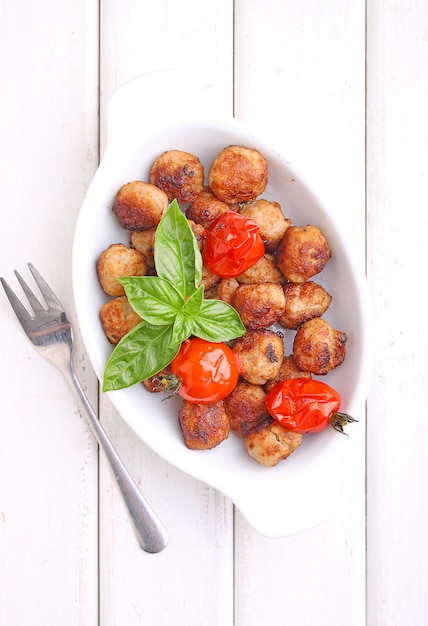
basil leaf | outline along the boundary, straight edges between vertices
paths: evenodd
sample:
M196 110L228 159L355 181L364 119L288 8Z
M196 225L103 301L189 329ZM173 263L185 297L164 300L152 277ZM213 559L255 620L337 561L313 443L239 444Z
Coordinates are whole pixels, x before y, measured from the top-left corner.
M183 305L183 300L174 287L169 281L157 277L149 276L142 276L138 277L123 277L118 279L120 283L124 286L127 297L132 307L146 322L156 325L164 325L173 323L176 315Z
M202 276L202 257L195 238L186 218L180 209L178 203L174 200L162 218L156 230L154 252L155 264L157 275L173 284L184 300L193 293L200 283Z
M202 277L202 258L195 238L188 222L177 203L173 200L158 226L155 241L155 260L157 276L123 277L119 279L131 305L143 320L126 335L115 347L107 363L104 374L103 391L126 388L156 374L170 363L178 353L181 343L192 334L209 341L229 341L244 334L246 330L237 311L221 300L204 300L204 287L200 285Z
M135 327L117 344L108 361L104 372L103 391L110 391L125 388L152 376L168 365L175 357L179 349L179 345L171 346L172 324L163 326L155 326L143 321Z
M181 310L177 315L174 322L172 338L171 341L173 346L187 339L193 332L193 320L200 310L203 301L204 291L204 287L200 286L184 304Z
M213 299L202 301L200 311L193 319L193 334L205 340L217 342L221 341L223 342L232 340L244 334L246 330L237 311L231 306L220 300Z
M182 310L185 315L193 317L193 316L197 315L201 308L203 302L204 296L204 288L202 284L185 302L182 308Z
M193 327L193 320L181 312L176 316L173 326L173 330L171 340L171 346L175 345L180 344L184 341L189 338L192 333Z

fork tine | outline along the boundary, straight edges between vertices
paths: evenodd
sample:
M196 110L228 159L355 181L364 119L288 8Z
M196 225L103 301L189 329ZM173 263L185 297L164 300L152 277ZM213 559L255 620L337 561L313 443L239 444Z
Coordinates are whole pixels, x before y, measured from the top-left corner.
M17 270L14 271L14 272L28 300L33 310L36 315L41 312L46 311L46 310L42 305L36 296L30 288Z
M6 281L6 280L1 277L0 280L5 292L14 311L20 323L24 326L26 322L33 317L28 311L10 287Z
M51 308L59 310L63 310L63 306L50 287L44 279L32 264L28 262L28 266L40 290L44 297L49 308Z

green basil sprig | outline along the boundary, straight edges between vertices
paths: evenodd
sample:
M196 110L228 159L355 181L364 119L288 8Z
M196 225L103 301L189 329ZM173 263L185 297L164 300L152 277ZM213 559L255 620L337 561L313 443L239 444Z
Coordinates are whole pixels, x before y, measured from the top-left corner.
M124 277L119 279L133 309L139 314L143 321L131 330L115 347L106 365L103 384L103 391L125 388L156 374L170 363L178 353L181 343L192 335L214 342L229 341L244 334L245 328L236 310L222 300L204 299L204 289L201 284L202 270L202 257L195 237L186 218L175 200L169 206L156 229L154 253L157 276Z

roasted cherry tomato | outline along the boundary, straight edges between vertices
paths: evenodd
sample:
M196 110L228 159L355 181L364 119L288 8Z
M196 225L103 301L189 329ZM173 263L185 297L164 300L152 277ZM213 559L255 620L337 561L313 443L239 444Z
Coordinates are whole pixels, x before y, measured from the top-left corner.
M183 342L177 355L171 363L171 370L176 379L173 384L179 385L178 392L183 399L197 403L210 403L219 401L231 393L237 383L239 375L238 366L232 351L226 344L209 342L199 338L192 338Z
M237 276L246 270L262 257L265 252L264 244L259 232L259 227L256 222L233 211L227 211L217 217L205 232L205 237L202 255L205 265L216 274L223 277L233 277Z
M322 381L305 378L296 378L283 381L276 384L269 392L265 400L267 410L272 417L286 428L298 433L312 433L321 431L330 423L337 431L344 433L343 428L347 423L356 422L354 418L346 414L338 412L341 401L340 394Z

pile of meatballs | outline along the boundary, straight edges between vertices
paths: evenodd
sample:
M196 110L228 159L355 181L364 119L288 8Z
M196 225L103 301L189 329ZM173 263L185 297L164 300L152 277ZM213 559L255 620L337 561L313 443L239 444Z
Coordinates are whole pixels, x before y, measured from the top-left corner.
M133 181L122 186L117 192L112 209L121 227L129 232L129 245L114 243L100 253L97 263L97 274L102 288L111 298L101 308L100 319L107 338L114 345L141 320L131 307L117 278L123 276L155 275L154 244L156 228L172 200L176 199L184 211L201 250L204 244L204 231L221 213L235 211L257 222L265 247L265 255L237 278L221 278L204 267L202 280L206 298L218 298L232 305L240 315L247 332L231 344L240 368L240 379L232 393L222 401L211 404L197 404L184 401L179 412L179 421L186 447L197 450L212 449L228 437L231 431L243 440L250 456L263 465L271 467L285 459L301 444L302 436L285 428L270 417L265 406L265 397L271 387L282 380L326 374L344 361L346 350L347 334L332 327L322 316L330 305L332 297L323 287L312 279L323 270L332 255L326 238L316 225L295 226L284 215L279 203L261 198L268 181L268 162L258 150L232 144L220 151L209 166L206 185L204 166L197 156L181 150L167 150L156 159L150 170L150 181ZM151 379L142 382L151 393L160 390L159 377L169 373L167 368ZM284 333L294 331L293 354L284 354Z

